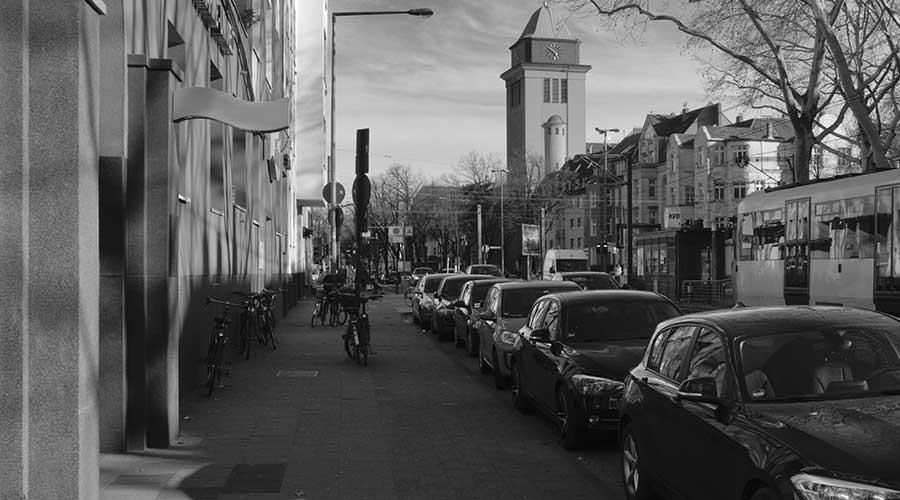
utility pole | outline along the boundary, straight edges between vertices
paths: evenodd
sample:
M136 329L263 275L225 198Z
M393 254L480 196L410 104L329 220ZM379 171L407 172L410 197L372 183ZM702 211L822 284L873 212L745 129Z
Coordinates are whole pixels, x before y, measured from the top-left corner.
M541 207L540 212L540 259L539 266L540 264L539 278L543 280L543 264L545 256L546 247L545 242L545 211L546 211L545 207Z
M505 269L505 247L504 210L504 182L500 182L500 205L501 245L500 243L501 251L501 271L504 277L506 276ZM500 174L503 173L508 173L508 169L493 169L492 172ZM499 174L497 178L501 178Z
M484 253L482 249L482 208L481 204L477 204L477 245L478 263L483 265L483 259Z
M609 256L608 255L609 250L608 243L607 220L606 220L608 197L609 192L608 187L608 134L611 132L619 132L620 130L616 128L606 129L594 128L597 132L603 135L604 139L604 161L603 184L603 199L601 223L603 224L603 240L606 245L607 253L603 258L604 264L608 265Z
M633 203L632 184L633 180L632 173L632 167L628 153L623 156L625 160L627 193L626 234L626 243L628 251L627 258L627 279L630 283L633 278L633 250L632 246L633 240L632 230L633 220Z

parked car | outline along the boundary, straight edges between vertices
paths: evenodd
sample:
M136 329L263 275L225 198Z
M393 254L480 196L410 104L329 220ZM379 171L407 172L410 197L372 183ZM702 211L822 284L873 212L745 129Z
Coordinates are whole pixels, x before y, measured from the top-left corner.
M660 324L641 362L631 372L624 386L620 426L625 493L629 499L645 499L654 491L684 498L743 498L752 500L900 498L900 320L878 312L838 307L782 307L741 308L688 315Z
M511 359L513 404L516 409L524 413L536 408L554 420L560 432L561 443L566 450L581 446L590 433L618 431L618 405L625 377L639 361L657 325L681 314L677 306L668 299L656 293L618 290L601 290L546 295L536 301L515 345Z
M472 358L479 355L478 333L475 325L479 321L484 299L490 287L495 284L514 280L503 278L492 278L490 279L478 279L466 282L455 305L454 312L454 339L457 347L465 347Z
M446 267L448 268L444 268L439 272L443 273L448 274L457 274L458 272L456 268L450 267Z
M475 274L488 275L498 277L502 277L502 273L498 266L490 264L474 264L476 265L471 265L466 268L465 274Z
M518 338L518 331L525 323L534 302L543 295L569 291L581 291L580 287L574 283L566 281L553 282L547 281L517 281L494 284L487 293L482 310L476 325L479 341L479 358L482 373L493 372L495 385L502 390L508 385L510 374L509 357L512 353L514 344Z
M419 282L414 293L414 297L412 306L413 322L420 325L424 329L430 329L432 316L435 306L434 295L443 279L450 275L445 273L432 273L424 276Z
M432 268L428 267L418 267L413 270L409 282L409 286L416 286L421 278L426 275L434 272Z
M586 290L614 290L622 288L613 276L608 273L602 272L584 271L582 272L564 272L556 273L551 280L560 280L571 281L576 283Z
M430 330L438 335L439 340L449 340L453 339L455 326L454 321L455 304L464 285L470 280L484 278L492 278L488 275L478 275L454 274L444 278L435 294L435 309L432 317Z

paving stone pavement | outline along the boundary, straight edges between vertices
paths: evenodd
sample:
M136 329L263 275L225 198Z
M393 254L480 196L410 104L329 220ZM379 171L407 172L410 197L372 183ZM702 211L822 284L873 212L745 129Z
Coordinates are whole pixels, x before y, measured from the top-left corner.
M560 449L548 420L513 411L508 392L497 391L489 378L478 373L477 364L449 343L442 343L401 320L402 296L390 295L370 307L375 354L366 367L350 363L342 349L341 327L309 327L312 303L304 301L277 324L278 350L255 348L250 360L235 359L225 386L208 399L201 388L181 394L181 436L171 449L149 450L143 454L101 455L101 499L327 500L402 499L622 499L615 450L608 443L577 454Z

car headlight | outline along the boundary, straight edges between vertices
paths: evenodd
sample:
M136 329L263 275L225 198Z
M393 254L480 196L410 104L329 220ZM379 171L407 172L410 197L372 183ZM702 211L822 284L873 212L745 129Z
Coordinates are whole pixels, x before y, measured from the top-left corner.
M501 331L500 338L501 342L512 345L518 341L518 333L510 331Z
M795 489L802 499L807 500L891 500L900 499L900 491L892 490L874 486L807 474L798 474L790 477Z
M624 387L624 383L620 381L612 380L604 378L578 374L572 376L573 383L578 391L587 395L605 393L618 390Z

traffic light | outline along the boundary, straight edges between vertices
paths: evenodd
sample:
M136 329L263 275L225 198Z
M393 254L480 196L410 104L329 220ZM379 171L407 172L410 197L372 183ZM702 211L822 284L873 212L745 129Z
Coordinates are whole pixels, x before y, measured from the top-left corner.
M364 129L357 129L356 144L356 175L358 176L367 174L369 171L369 128Z

